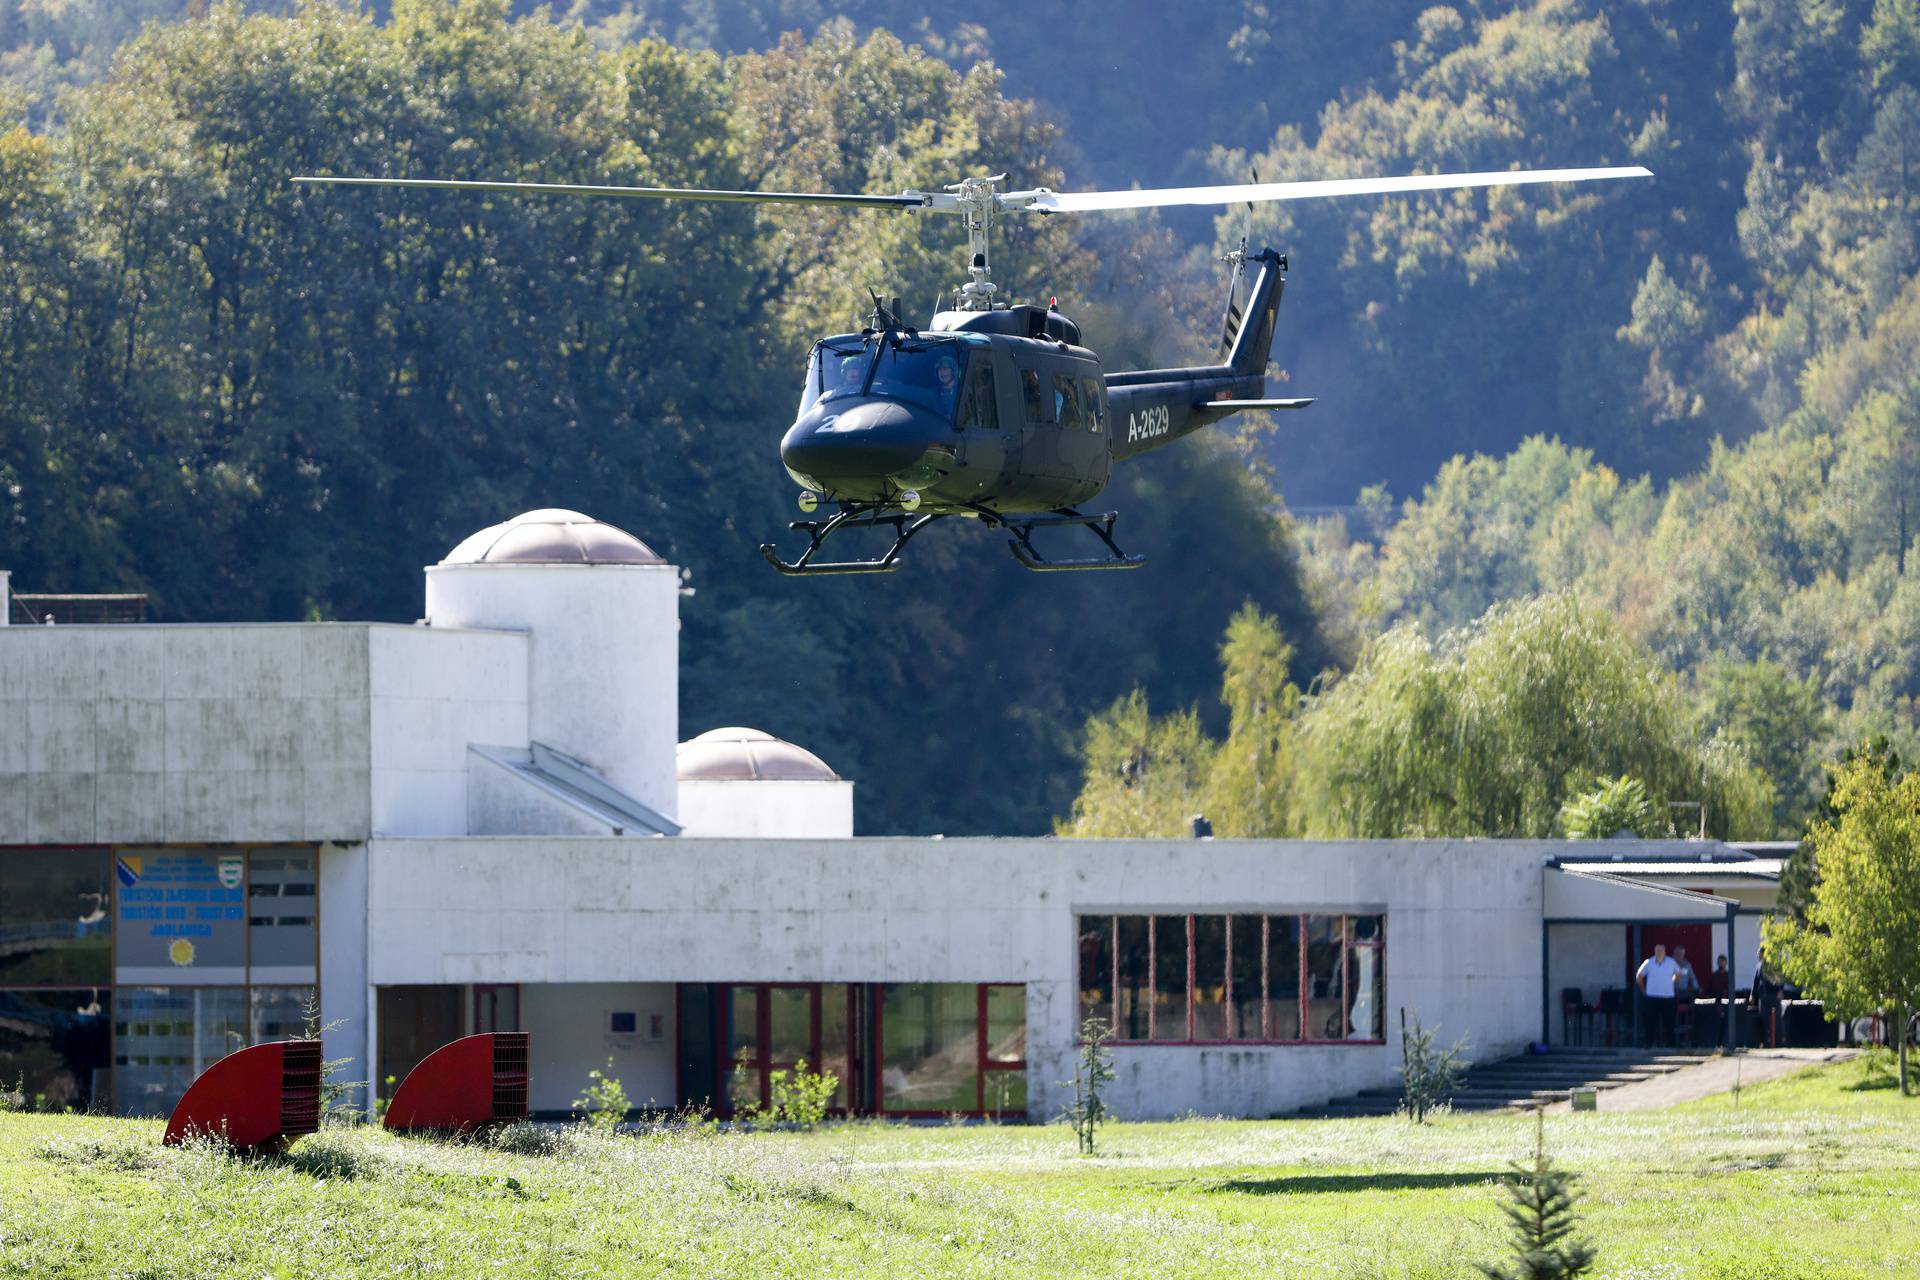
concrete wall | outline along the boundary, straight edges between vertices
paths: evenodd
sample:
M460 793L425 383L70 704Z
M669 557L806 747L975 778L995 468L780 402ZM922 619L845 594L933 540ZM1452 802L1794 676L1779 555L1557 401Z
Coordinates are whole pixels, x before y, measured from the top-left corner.
M368 833L368 626L351 624L187 626L144 625L19 627L0 632L0 843L79 843L363 839Z
M846 781L680 781L678 788L679 820L687 837L782 838L847 838L853 835L853 783Z
M598 820L567 800L544 789L499 762L469 748L468 755L466 832L475 835L618 835L612 822Z
M1450 1039L1466 1034L1479 1058L1512 1052L1539 1034L1541 867L1554 842L1355 842L964 840L704 841L480 838L379 840L370 845L369 980L378 984L456 982L584 983L770 980L817 981L1007 981L1027 984L1032 1114L1055 1112L1076 1036L1074 915L1082 911L1384 910L1387 914L1386 1008L1390 1039L1386 1046L1202 1048L1181 1045L1116 1049L1118 1113L1140 1119L1198 1112L1267 1115L1394 1080L1400 1007Z
M658 812L671 815L675 808L675 751L678 739L678 570L671 566L480 563L430 566L426 572L426 613L433 627L479 627L530 631L529 726L530 738L581 761L630 796ZM476 743L505 745L494 740L475 738Z
M0 843L359 841L377 830L445 834L465 831L465 748L468 741L526 743L526 637L381 625L327 623L193 626L151 625L19 627L0 632Z
M528 742L528 638L525 634L418 627L382 627L370 629L369 680L371 822L374 833L401 835L464 834L468 829L468 744L523 746Z
M348 1077L366 1081L371 1075L362 1065L376 1060L374 1039L377 1026L372 990L368 984L367 927L368 854L365 844L324 844L319 847L317 884L320 933L319 987L322 1024L329 1027L325 1034L328 1056L353 1058L357 1065ZM366 1106L364 1095L352 1105Z
M666 983L571 983L522 986L519 993L521 1028L530 1034L530 1108L535 1111L568 1111L587 1084L587 1072L613 1061L612 1075L620 1081L634 1107L672 1109L676 1102L674 988ZM631 1035L610 1033L609 1015L618 1010L637 1014L639 1031ZM660 1015L661 1037L649 1038L649 1015Z

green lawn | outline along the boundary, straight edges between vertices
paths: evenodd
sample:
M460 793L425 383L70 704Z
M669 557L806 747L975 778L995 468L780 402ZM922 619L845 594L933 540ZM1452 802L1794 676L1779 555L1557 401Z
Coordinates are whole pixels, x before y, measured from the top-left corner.
M1109 1126L1096 1159L1077 1158L1065 1127L841 1126L810 1134L673 1133L615 1138L563 1133L547 1153L393 1138L362 1128L305 1138L282 1160L244 1163L212 1150L163 1150L157 1122L0 1114L0 1277L577 1277L1232 1276L1464 1277L1503 1245L1495 1177L1532 1144L1531 1118L1442 1116L1423 1129L1398 1120L1171 1123ZM1584 1177L1586 1229L1601 1251L1597 1276L1651 1280L1920 1275L1920 1100L1899 1100L1877 1067L1854 1061L1658 1114L1558 1116L1546 1125L1550 1152Z

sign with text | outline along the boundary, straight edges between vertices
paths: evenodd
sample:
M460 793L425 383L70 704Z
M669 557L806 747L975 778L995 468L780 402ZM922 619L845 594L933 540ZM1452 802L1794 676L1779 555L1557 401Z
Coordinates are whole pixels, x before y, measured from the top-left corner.
M118 853L115 868L118 889L115 938L121 981L240 982L245 962L244 864L239 854L189 850L131 850Z

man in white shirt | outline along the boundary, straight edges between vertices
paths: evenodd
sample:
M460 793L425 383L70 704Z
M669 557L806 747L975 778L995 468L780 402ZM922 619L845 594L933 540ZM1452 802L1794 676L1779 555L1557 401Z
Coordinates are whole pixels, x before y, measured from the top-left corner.
M1680 973L1680 966L1667 954L1665 944L1655 944L1653 955L1642 962L1636 973L1636 983L1642 998L1644 1035L1647 1046L1672 1045L1675 1035L1676 982Z

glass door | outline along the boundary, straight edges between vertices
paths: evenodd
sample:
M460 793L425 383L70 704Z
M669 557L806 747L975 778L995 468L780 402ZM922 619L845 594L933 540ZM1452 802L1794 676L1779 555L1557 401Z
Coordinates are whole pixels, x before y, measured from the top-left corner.
M721 1094L726 1115L737 1115L765 1107L771 1104L771 1072L795 1070L803 1059L811 1070L819 1070L821 1027L820 990L817 984L730 984L719 989L724 1087Z

